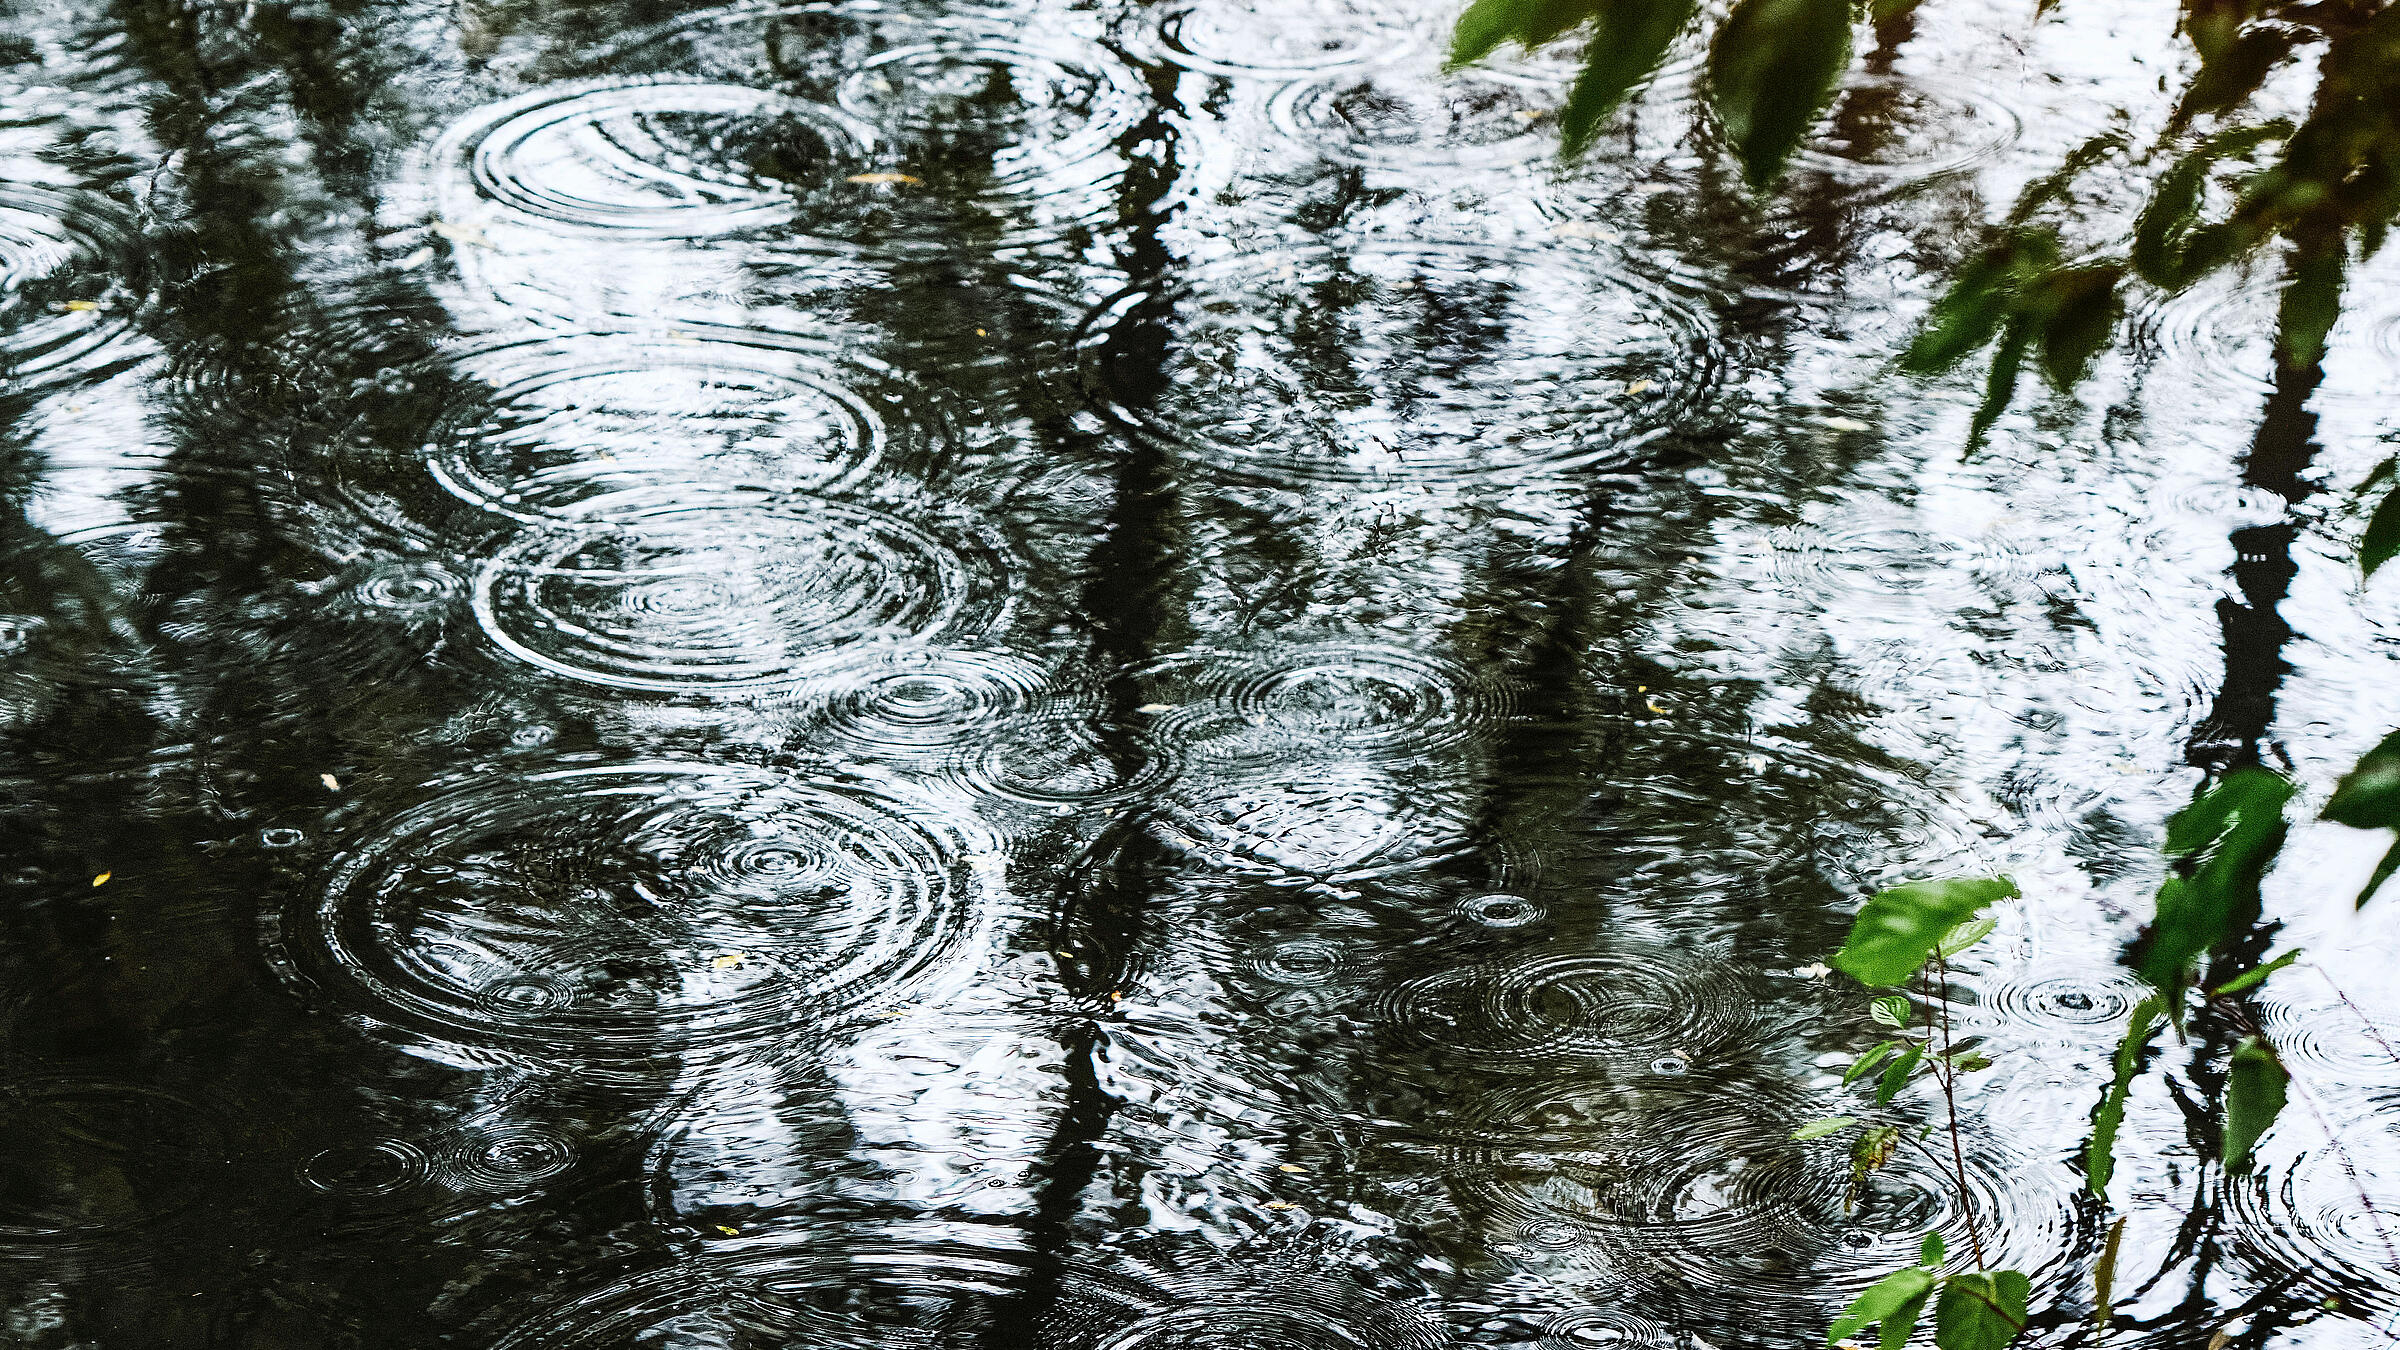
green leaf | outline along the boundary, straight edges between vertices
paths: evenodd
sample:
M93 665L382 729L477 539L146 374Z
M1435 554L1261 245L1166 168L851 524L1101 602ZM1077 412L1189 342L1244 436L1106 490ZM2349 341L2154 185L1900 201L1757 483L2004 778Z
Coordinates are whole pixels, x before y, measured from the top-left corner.
M1912 1044L1886 1067L1880 1079L1875 1099L1877 1106L1887 1106L1908 1081L1911 1074L1924 1057L1922 1047Z
M1445 65L1452 70L1482 59L1504 42L1514 40L1529 50L1551 42L1590 18L1600 0L1476 0L1454 25L1452 47Z
M2113 1081L2096 1112L2093 1131L2086 1149L2087 1187L2094 1196L2104 1198L2113 1170L2113 1142L2121 1124L2130 1087L2138 1068L2141 1053L2166 1015L2166 1001L2163 995L2152 995L2136 1005L2115 1056Z
M2327 337L2338 320L2347 259L2339 239L2330 247L2303 256L2295 262L2279 304L2277 355L2284 368L2297 370L2317 366L2323 359Z
M2365 575L2371 577L2396 555L2400 555L2400 487L2384 495L2371 514L2360 542L2360 562Z
M1795 1141L1804 1142L1820 1138L1840 1131L1857 1123L1856 1118L1847 1116L1837 1116L1815 1119L1803 1124L1793 1131L1790 1138Z
M2040 298L2039 346L2044 373L2056 389L2069 392L2087 373L2092 361L2113 335L2122 305L2117 287L2124 270L2113 263L2056 270L2043 279Z
M1957 926L1936 944L1935 953L1946 960L1969 949L1996 930L1997 919L1987 916Z
M1923 1237L1920 1248L1920 1264L1925 1267L1938 1269L1946 1256L1946 1246L1943 1238L1938 1231L1929 1231Z
M2007 312L2014 272L2012 248L2003 243L1964 265L1949 288L1935 304L1926 323L1913 340L1901 360L1902 367L1913 374L1933 374L1947 370L1988 343L1998 331Z
M1879 1329L1879 1350L1904 1350L1911 1338L1933 1291L1930 1287L1905 1301L1882 1320Z
M2394 731L2369 751L2342 777L2322 811L2322 818L2359 829L2400 828L2400 731Z
M2291 134L2289 123L2273 122L2256 126L2236 128L2210 137L2161 175L2148 203L2137 217L2130 255L2136 271L2146 280L2165 289L2181 289L2234 255L2237 237L2224 227L2200 227L2197 222L2200 203L2211 169L2223 159L2245 154L2266 142Z
M1832 97L1850 53L1851 11L1849 0L1740 0L1719 27L1709 57L1709 98L1752 186L1762 188L1774 179Z
M2096 1328L2105 1331L2113 1311L2113 1285L2119 1253L2126 1223L2125 1216L2119 1216L2112 1224L2094 1270L2094 1285L2095 1293L2093 1319Z
M1911 1266L1888 1275L1855 1298L1829 1329L1828 1344L1835 1344L1870 1325L1884 1324L1884 1340L1890 1344L1893 1324L1901 1327L1900 1341L1904 1343L1935 1284L1935 1275Z
M1943 937L1995 901L2020 894L2010 878L1956 878L1909 883L1880 892L1868 900L1855 920L1844 946L1833 958L1833 964L1870 987L1901 985L1928 957Z
M1843 1076L1842 1083L1847 1086L1897 1048L1901 1043L1897 1041L1885 1041L1860 1054L1852 1063Z
M1979 1072L1992 1067L1994 1061L1978 1051L1969 1049L1952 1051L1941 1058L1952 1067L1953 1072L1964 1073Z
M1944 1279L1935 1311L1935 1341L1940 1350L2002 1350L2024 1331L2030 1286L2027 1276L2013 1270L1960 1273Z
M2300 949L2295 949L2255 969L2226 982L2209 991L2211 997L2222 997L2241 992L2261 984L2274 973L2298 960L2305 953Z
M2234 770L2170 819L2164 852L2177 861L2178 872L2163 883L2157 897L2155 918L2138 963L2139 974L2167 995L2170 1008L2180 1012L2185 987L2198 960L2226 939L2237 925L2259 909L2259 885L2286 833L2281 811L2295 789L2291 782L2270 771L2253 766Z
M2288 1074L2271 1048L2257 1036L2247 1037L2234 1051L2227 1080L2222 1154L2227 1172L2247 1171L2256 1142L2272 1124L2285 1103Z
M1909 1023L1910 1005L1904 997L1895 995L1876 998L1870 1006L1870 1015L1876 1023L1895 1028L1905 1028Z
M1696 0L1598 0L1594 7L1595 28L1585 50L1585 65L1570 91L1560 114L1564 153L1572 156L1585 148L1605 120L1640 82L1652 74L1693 14Z
M2394 873L2400 870L2400 838L2396 838L2393 844L2379 860L2377 867L2356 898L2353 906L2362 908Z
M1970 449L1980 446L1986 434L2012 402L2025 356L2033 342L2033 320L2022 313L2013 313L2001 333L1987 377L1985 393L1971 418L1967 440Z

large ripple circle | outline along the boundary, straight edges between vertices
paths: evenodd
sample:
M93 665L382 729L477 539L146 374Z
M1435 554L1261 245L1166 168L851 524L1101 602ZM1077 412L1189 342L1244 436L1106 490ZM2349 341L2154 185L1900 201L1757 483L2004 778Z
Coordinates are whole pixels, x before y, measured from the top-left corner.
M1953 1254L1970 1250L1970 1215L1992 1264L2026 1271L2040 1288L2051 1273L2074 1268L2086 1231L2075 1202L2075 1179L2062 1168L2021 1159L1988 1141L1970 1143L1966 1196L1940 1167L1905 1148L1862 1189L1853 1193L1847 1148L1791 1141L1792 1128L1819 1112L1774 1090L1695 1085L1679 1091L1652 1084L1540 1083L1476 1102L1450 1160L1461 1185L1494 1221L1529 1245L1569 1251L1687 1295L1734 1300L1760 1317L1785 1316L1798 1304L1830 1294L1852 1296L1895 1268L1913 1262L1922 1234L1939 1231Z
M336 1008L451 1046L547 1061L621 1063L690 1050L788 1049L799 1019L853 1013L921 987L971 958L988 907L977 864L995 849L972 818L869 777L829 773L803 777L750 767L664 761L477 776L374 828L341 853L316 903L285 916L269 936L280 965Z
M1156 735L1212 766L1248 762L1279 769L1298 757L1335 750L1351 756L1394 758L1432 751L1488 731L1507 718L1512 703L1505 689L1446 658L1395 646L1354 642L1325 642L1247 651L1200 650L1165 656L1131 671L1130 676L1160 701Z
M0 182L0 379L24 388L72 377L106 359L130 329L131 301L115 293L138 235L130 214L103 197L28 184Z
M998 553L965 530L938 531L864 505L798 497L688 504L656 499L625 511L588 509L601 520L586 528L528 534L505 549L482 570L474 599L479 622L499 648L534 667L580 682L620 690L707 696L740 695L795 686L883 641L937 642L976 638L996 623L1007 601L1007 575Z
M1086 393L1132 434L1220 470L1274 480L1335 481L1462 478L1622 463L1698 408L1717 376L1713 340L1700 317L1665 288L1586 253L1524 251L1465 244L1388 244L1347 249L1306 248L1233 257L1113 298L1087 319L1078 339Z
M1380 1001L1379 1018L1399 1040L1434 1052L1446 1066L1459 1070L1534 1073L1599 1065L1635 1072L1674 1072L1740 1036L1751 1022L1752 1000L1733 976L1667 949L1612 952L1544 952L1504 963L1464 966L1407 982L1387 992Z
M696 238L787 222L796 214L790 175L837 178L867 157L873 134L840 112L763 89L732 83L616 80L544 88L479 111L450 130L436 147L437 163L452 171L462 165L477 198L554 228L648 238Z
M485 385L489 394L441 429L427 452L437 481L463 500L532 524L579 517L588 499L618 491L701 482L784 491L825 489L854 481L894 451L900 459L919 458L944 440L948 425L935 401L915 392L881 363L826 342L766 332L698 328L657 333L548 335L467 353L451 362L460 373Z

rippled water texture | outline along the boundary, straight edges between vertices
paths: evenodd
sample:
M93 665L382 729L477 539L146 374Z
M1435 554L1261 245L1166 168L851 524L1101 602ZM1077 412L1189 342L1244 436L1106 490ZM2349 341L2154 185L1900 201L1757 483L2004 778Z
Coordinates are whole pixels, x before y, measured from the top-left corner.
M1706 110L1704 51L1686 40L1575 165L1554 155L1576 44L1442 70L1454 8L1411 0L901 0L251 5L10 3L0 53L0 1345L37 1350L868 1350L1557 1350L1819 1346L1828 1317L1933 1233L2031 1275L2035 1345L2374 1346L2400 1333L2400 1010L2389 903L2349 914L2374 841L2309 826L2268 888L2275 943L2309 948L2258 1006L2298 1078L2249 1175L2209 1163L2222 1027L2164 1041L2132 1095L2110 1207L2085 1198L2080 1139L2142 988L2119 959L2156 887L2161 824L2230 745L2292 768L2311 802L2400 709L2387 652L2390 581L2358 578L2348 493L2391 453L2400 273L2362 260L2322 370L2302 389L2274 365L2275 268L2135 301L2079 401L2033 391L1967 451L1981 374L1907 379L1893 360L1980 222L2090 132L2160 123L2173 11L2150 4L1932 7L1859 36L1861 60L1775 195L1740 189ZM1905 878L2007 870L2025 891L1949 978L1956 1028L2001 1063L1962 1084L1958 1160L1908 1147L1871 1180L1793 1128L1846 1106L1839 1068L1879 1032L1823 965L1864 895ZM2128 1213L2109 1333L2088 1326L2109 1214ZM1946 1103L1909 1093L1893 1109L1942 1144ZM2310 466L2270 483L2246 452Z

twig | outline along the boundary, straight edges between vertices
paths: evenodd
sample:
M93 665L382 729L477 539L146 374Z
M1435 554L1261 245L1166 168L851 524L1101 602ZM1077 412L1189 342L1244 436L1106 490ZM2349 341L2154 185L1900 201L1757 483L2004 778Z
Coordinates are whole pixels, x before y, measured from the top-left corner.
M1936 1063L1935 1076L1944 1096L1954 1175L1959 1189L1959 1201L1966 1218L1973 1257L1979 1271L1987 1268L1972 1191L1964 1164L1954 1087L1955 1067L1949 1059L1952 1047L1950 1015L1946 993L1948 975L1946 959L1936 948L1935 969L1941 983L1936 987L1928 977L1927 992L1940 1011L1940 1033L1942 1052Z

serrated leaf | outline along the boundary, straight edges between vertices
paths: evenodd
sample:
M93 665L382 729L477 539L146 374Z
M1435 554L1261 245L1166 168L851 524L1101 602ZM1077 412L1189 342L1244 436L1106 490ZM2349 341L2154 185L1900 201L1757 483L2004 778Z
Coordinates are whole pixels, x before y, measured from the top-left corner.
M1959 1273L1944 1279L1935 1311L1935 1341L1940 1350L2002 1350L2024 1331L2030 1286L2027 1276L2013 1270Z
M1571 156L1585 148L1601 125L1633 89L1650 76L1694 13L1695 0L1598 0L1593 6L1594 30L1585 50L1583 67L1560 113L1563 152Z
M1889 1343L1891 1324L1902 1324L1901 1342L1913 1328L1926 1299L1934 1287L1935 1275L1912 1266L1888 1275L1855 1298L1829 1329L1828 1344L1835 1344L1870 1325L1885 1324L1885 1340Z
M2094 1116L2094 1127L2086 1149L2087 1187L2093 1195L2104 1198L2113 1170L2113 1142L2121 1124L2131 1083L2139 1067L2140 1054L2166 1015L2166 998L2153 994L2136 1005L2114 1058L2114 1078Z
M2225 1123L2222 1153L2227 1172L2247 1171L2256 1142L2272 1124L2286 1102L2288 1074L2272 1050L2260 1037L2252 1036L2239 1043L2231 1059L2225 1097Z
M1969 949L1996 930L1998 919L1987 916L1957 926L1936 945L1935 952L1945 960Z
M1803 1124L1793 1131L1790 1138L1798 1142L1805 1142L1821 1138L1847 1128L1857 1123L1856 1117L1837 1116L1815 1119Z
M1841 1082L1847 1086L1900 1046L1898 1041L1885 1041L1860 1054L1847 1069Z
M1913 1044L1890 1062L1880 1078L1875 1099L1877 1106L1887 1106L1907 1083L1911 1074L1924 1057L1922 1047Z
M1911 1008L1904 996L1892 995L1877 998L1870 1004L1870 1015L1875 1022L1892 1028L1904 1028L1909 1024Z
M1774 179L1832 97L1850 53L1851 11L1849 0L1739 0L1718 29L1709 55L1709 99L1752 187L1763 187Z
M1843 948L1831 959L1834 965L1869 986L1893 986L1903 983L1928 957L1942 937L1995 901L2020 894L2010 878L1956 878L1910 883L1883 891L1870 898L1855 920Z

